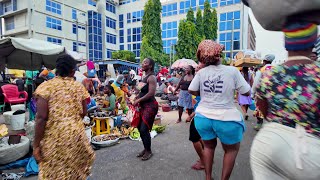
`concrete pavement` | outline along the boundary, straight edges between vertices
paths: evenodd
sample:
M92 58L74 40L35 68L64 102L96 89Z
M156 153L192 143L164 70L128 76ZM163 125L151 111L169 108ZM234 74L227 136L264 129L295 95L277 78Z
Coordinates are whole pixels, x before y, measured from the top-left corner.
M142 180L191 180L204 179L204 171L197 171L190 169L191 165L197 161L197 155L193 148L192 143L188 140L189 132L189 123L183 122L179 124L175 124L177 117L177 111L171 111L173 112L163 113L165 116L164 124L168 124L166 131L152 140L152 147L154 155L149 161L144 162L134 156L143 149L142 142L131 141L129 140L121 141L118 145L96 151L96 159L92 173L92 179L101 180L108 179L127 180L131 179ZM251 143L256 133L253 129L254 123L251 117L250 120L246 122L247 126L247 130L243 141L241 147L232 175L230 179L235 180L251 180L252 178L249 161L249 155ZM217 147L215 155L215 162L213 170L214 179L220 179L222 169L223 151L220 143Z
M204 171L195 171L189 167L198 160L197 155L193 148L192 143L188 140L189 132L189 123L183 122L175 125L178 115L177 111L165 112L160 112L164 117L163 124L168 124L168 125L165 131L152 140L152 148L154 155L149 161L144 162L137 158L135 155L143 149L142 142L127 140L121 140L120 143L112 147L104 148L96 151L96 159L93 166L91 179L98 180L184 180L199 180L204 179ZM252 141L256 133L253 129L255 121L251 115L248 122L246 121L247 128L231 178L231 180L251 180L252 178L249 161L249 154ZM220 179L222 169L223 151L220 144L216 147L215 160L213 171L213 175L214 179ZM37 179L37 177L33 176L25 179ZM184 120L186 115L184 115Z

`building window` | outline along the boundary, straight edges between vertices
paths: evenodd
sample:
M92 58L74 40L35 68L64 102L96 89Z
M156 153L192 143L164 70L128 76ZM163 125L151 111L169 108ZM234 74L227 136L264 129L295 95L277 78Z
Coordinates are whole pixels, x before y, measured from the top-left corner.
M132 35L131 33L131 29L127 29L127 42L131 42L131 36L132 38L131 34Z
M178 37L177 36L177 31L178 33L177 25L177 21L172 21L174 22L163 23L162 26L162 37L163 39L168 38Z
M108 33L106 33L106 39L107 43L116 44L116 35Z
M94 60L102 60L102 42L102 34L103 36L102 29L102 19L101 14L94 11L88 11L88 24L89 42L89 59Z
M142 28L140 27L136 28L132 28L132 42L137 42L142 41L142 34L141 36L142 30L141 32ZM139 57L138 55L137 57Z
M116 20L109 17L106 17L106 26L112 28L112 29L116 29Z
M127 44L127 50L131 51L131 44Z
M13 11L13 7L11 1L12 0L8 1L4 1L2 4L3 8L2 6L3 10L3 13L7 13Z
M225 50L228 51L230 51L232 47L232 33L230 32L226 33L220 33L219 38L219 43L225 46ZM233 50L240 50L240 31L237 31L233 33Z
M77 25L76 24L72 24L72 28L73 34L77 34L77 26L76 28ZM85 30L85 28L87 27L83 26L78 25L78 29L80 29Z
M240 29L241 22L240 19L240 11L234 11L236 12L221 13L220 16L219 31L221 31L232 30L232 26L233 28L234 29ZM232 24L233 21L233 25Z
M62 44L62 40L57 38L49 37L47 37L47 41L55 44L61 45Z
M176 45L177 41L177 39L171 39L169 40L163 40L163 48L165 53L167 54L171 53L171 52L173 48L173 47L171 46Z
M212 8L218 7L218 0L209 0L209 2ZM204 2L207 0L199 0L199 6L202 11L204 8Z
M130 0L120 0L119 5L122 5L130 3Z
M106 49L106 58L111 59L112 57L112 52L116 51L111 49Z
M123 14L122 14L120 15L119 16L119 28L123 28L124 26L123 18Z
M77 52L78 51L77 48L77 42L73 42L73 51ZM78 44L79 46L86 47L86 44L81 42L78 42Z
M62 28L62 24L61 20L55 18L49 17L47 15L46 20L46 27L53 29L60 30L61 32Z
M120 50L124 50L124 45L120 45Z
M46 10L53 13L61 15L62 14L61 11L62 13L61 8L61 4L50 0L46 0Z
M120 30L119 33L119 41L120 43L124 43L124 30Z
M141 43L134 43L133 46L133 52L135 53L136 57L140 57L140 55Z
M225 6L239 3L242 1L240 0L221 0L220 2L220 6Z
M177 15L177 3L172 3L174 4L170 4L162 6L162 17L170 16L175 15Z
M131 13L127 13L127 23L131 23Z
M187 13L190 8L191 7L195 12L196 8L196 0L184 0L186 1L181 1L180 4L180 10L179 12L180 14Z
M114 5L108 2L106 4L106 10L115 14L116 14L116 9Z
M141 11L133 12L132 13L132 22L137 22L142 20L144 13L144 12L142 9Z
M75 20L77 19L77 10L73 9L72 10L72 19Z
M96 1L94 0L88 0L88 4L94 6L96 6Z
M6 31L11 30L15 28L14 23L14 17L9 17L11 18L6 18L5 21L5 30L8 30Z

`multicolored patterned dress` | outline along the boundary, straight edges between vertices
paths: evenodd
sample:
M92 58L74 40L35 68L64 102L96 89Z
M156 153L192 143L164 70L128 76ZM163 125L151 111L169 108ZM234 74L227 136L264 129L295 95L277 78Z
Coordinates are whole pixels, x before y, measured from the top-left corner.
M320 65L319 61L312 64L301 64L290 66L283 65L277 66L266 72L262 77L261 82L257 90L257 97L268 100L268 108L267 120L285 125L290 127L295 128L296 123L304 127L307 132L320 137Z
M81 179L85 180L90 175L90 171L95 155L90 145L86 136L84 126L80 115L82 112L82 101L90 96L82 84L69 77L61 78L63 77L55 77L55 78L41 84L34 93L35 97L41 97L48 101L48 108L49 110L43 139L40 143L41 153L43 159L39 164L39 179Z

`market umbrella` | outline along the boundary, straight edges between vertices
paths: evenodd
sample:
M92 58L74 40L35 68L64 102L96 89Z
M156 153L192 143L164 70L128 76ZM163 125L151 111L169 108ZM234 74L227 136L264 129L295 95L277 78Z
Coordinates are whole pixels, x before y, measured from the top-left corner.
M197 65L197 64L194 60L190 59L180 59L176 61L172 64L171 69L178 68L182 68L187 66L190 65L194 67L198 66Z
M0 40L0 61L1 69L3 69L5 65L10 69L33 70L37 70L41 69L43 65L50 69L54 69L56 64L56 60L58 56L65 53L69 54L77 60L83 59L78 53L70 51L66 51L65 47L58 45L45 41L34 39L29 39L8 37L4 39Z

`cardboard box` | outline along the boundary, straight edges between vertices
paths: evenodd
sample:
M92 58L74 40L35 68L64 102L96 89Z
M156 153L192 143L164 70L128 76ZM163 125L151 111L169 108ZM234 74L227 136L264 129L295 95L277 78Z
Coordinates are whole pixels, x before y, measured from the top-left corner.
M244 59L240 59L236 61L235 60L234 66L239 67L250 67L260 65L262 64L262 61L260 59L246 58L242 58Z

